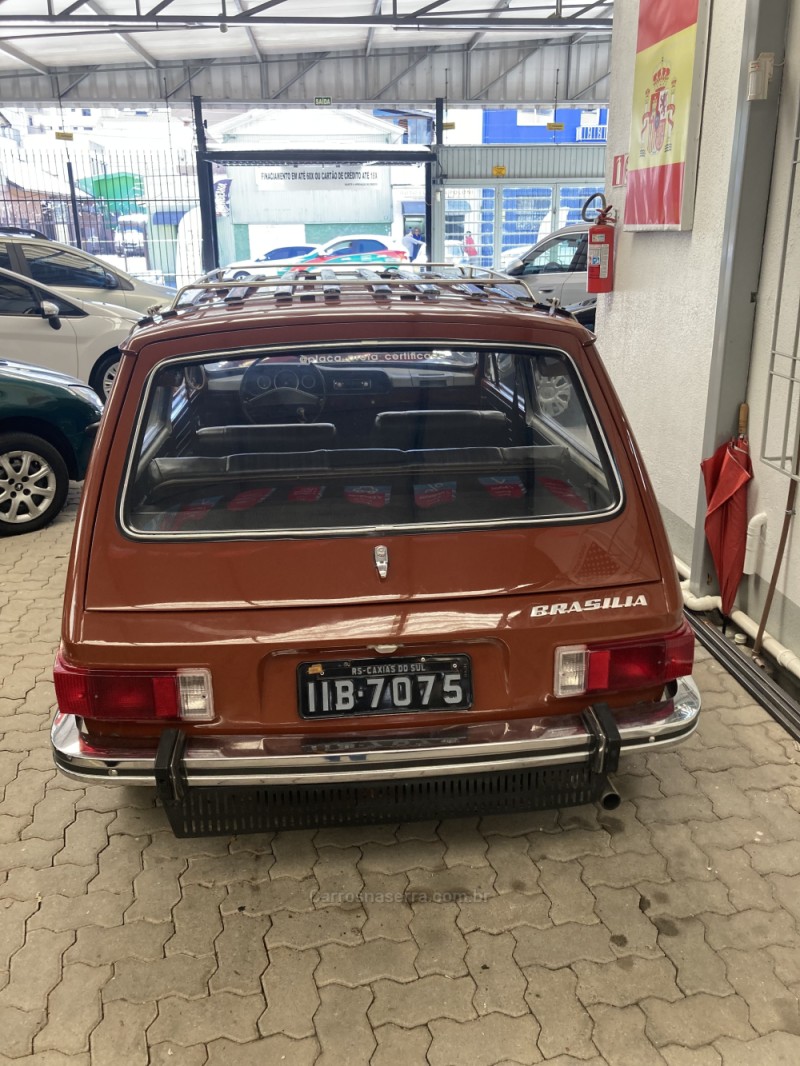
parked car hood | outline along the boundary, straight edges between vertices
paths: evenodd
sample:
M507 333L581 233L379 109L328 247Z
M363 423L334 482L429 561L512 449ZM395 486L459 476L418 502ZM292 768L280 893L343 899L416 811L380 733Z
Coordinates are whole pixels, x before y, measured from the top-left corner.
M67 387L79 386L83 388L87 387L84 382L70 375L31 364L4 359L0 359L0 379L7 376L17 379L24 378L32 382Z

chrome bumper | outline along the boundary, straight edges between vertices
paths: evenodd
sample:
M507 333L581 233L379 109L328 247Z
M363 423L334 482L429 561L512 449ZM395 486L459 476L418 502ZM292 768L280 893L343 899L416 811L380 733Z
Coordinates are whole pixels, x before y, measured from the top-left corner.
M592 710L581 715L542 717L383 733L366 738L362 735L299 736L289 735L262 737L244 736L188 737L181 751L181 772L187 786L315 786L329 783L376 782L586 764L602 756L603 732L592 728ZM69 777L84 782L155 785L157 749L128 748L85 739L78 719L57 713L51 732L56 767ZM668 748L682 741L695 730L700 709L700 695L691 677L679 680L675 694L662 701L637 705L612 714L619 734L619 754Z

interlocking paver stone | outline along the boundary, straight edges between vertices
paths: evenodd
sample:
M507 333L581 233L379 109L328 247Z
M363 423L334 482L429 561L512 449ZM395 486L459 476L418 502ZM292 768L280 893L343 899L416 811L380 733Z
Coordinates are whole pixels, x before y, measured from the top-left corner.
M800 1037L794 1034L777 1032L765 1035L748 1042L726 1037L719 1039L715 1045L721 1055L724 1066L779 1066L792 1066L800 1060Z
M102 966L127 958L135 958L143 960L155 960L163 957L165 943L173 930L167 923L154 923L139 921L113 927L90 926L79 929L74 944L65 951L64 963L83 962L93 966Z
M47 1006L47 1023L34 1039L34 1048L37 1053L50 1049L70 1054L76 1054L89 1050L89 1035L102 1018L100 991L110 977L110 967L97 967L81 963L65 964L61 980L49 996Z
M721 996L729 994L732 989L726 978L724 960L709 947L705 940L705 930L702 922L693 918L674 919L664 916L654 918L654 923L659 931L659 946L675 965L677 972L677 983L685 994L705 992Z
M28 929L48 928L55 931L76 930L82 927L99 925L108 927L121 925L123 914L132 901L132 891L129 886L127 892L119 894L106 892L86 893L80 896L68 896L55 895L44 897L38 910L28 921Z
M282 946L298 948L318 947L332 942L347 945L361 943L362 939L360 929L367 917L360 907L348 910L337 907L327 907L308 913L300 913L289 911L282 911L274 915L272 928L269 937L269 946Z
M597 886L594 890L596 901L596 913L611 933L610 943L618 955L640 955L644 957L655 957L661 954L657 944L658 929L642 910L640 894L634 888L611 888L604 886Z
M315 852L316 861L312 860L313 872L318 884L318 890L315 896L316 905L324 905L328 903L339 903L357 897L363 886L363 879L357 865L361 857L360 848L348 848L324 847ZM275 867L270 873L275 877Z
M456 1021L466 1021L477 1016L472 1002L476 989L472 978L449 978L433 974L408 984L385 980L376 981L373 986L375 998L369 1010L370 1021L375 1026L391 1021L407 1028L413 1028L439 1018L450 1018Z
M611 935L607 927L600 923L589 926L568 923L554 928L538 929L523 926L514 929L513 933L518 945L514 956L518 964L524 967L540 964L551 969L557 969L568 966L581 958L601 962L612 962L616 956L611 944Z
M267 955L264 939L270 924L270 919L262 916L251 916L238 912L225 916L223 930L214 944L219 966L210 979L209 986L211 992L228 991L246 995L258 992L260 988L260 978L267 965Z
M114 975L104 990L104 1001L119 1000L135 1003L145 1003L162 999L169 996L179 996L187 999L206 997L209 979L216 968L216 960L206 957L198 958L182 955L173 955L163 959L145 961L138 959L124 959L116 964Z
M442 822L437 829L438 835L446 844L444 859L447 866L462 865L483 865L486 861L487 842L482 832L478 830L479 818L452 819Z
M423 1026L413 1029L407 1029L388 1023L375 1029L374 1034L377 1041L377 1047L370 1061L370 1066L396 1066L399 1062L405 1066L429 1066L427 1052L431 1042L431 1034L428 1028Z
M708 850L714 871L719 879L728 888L728 896L732 905L738 910L746 910L752 908L766 910L776 909L778 905L770 880L757 873L752 866L748 855L743 849L733 850L709 848Z
M711 1043L721 1036L733 1036L739 1039L749 1039L757 1034L750 1024L747 1003L737 995L719 996L697 993L675 1003L669 1004L657 999L645 999L641 1005L647 1017L647 1033L656 1045L680 1043L685 1046L698 1047Z
M747 952L732 950L721 952L727 967L727 977L734 989L748 1003L750 1023L760 1033L781 1030L800 1036L800 1006L797 999L776 976L773 962L764 951Z
M206 1060L204 1048L200 1059L187 1061L187 1066L194 1066L196 1060L198 1066L270 1066L274 1063L286 1063L286 1066L313 1066L319 1055L319 1044L315 1038L296 1040L279 1035L274 1035L244 1044L225 1039L216 1040L208 1044L208 1056ZM187 1049L180 1049L181 1058L177 1062L172 1058L166 1058L157 1062L151 1061L150 1066L184 1066L184 1057Z
M465 959L467 944L456 923L459 911L456 903L423 902L411 904L414 916L408 925L419 948L415 962L416 969L419 975L440 974L453 977L462 976L468 972Z
M638 1006L620 1008L603 1005L589 1007L589 1011L595 1023L593 1039L608 1066L664 1066L664 1060L645 1034L646 1017Z
M514 892L526 892L535 893L542 890L538 886L539 868L530 858L527 852L527 839L495 835L488 838L488 849L486 853L486 859L496 873L494 888L497 893Z
M651 850L650 854L643 856L637 853L615 854L604 856L587 856L580 861L583 869L582 879L589 886L604 885L614 888L621 888L636 885L640 880L645 879L667 883L669 881L665 857L658 852Z
M142 919L154 922L171 921L173 908L180 900L181 892L178 880L186 865L184 860L167 860L154 863L137 876L133 883L135 898L125 915L125 920L130 922Z
M318 988L333 982L353 987L371 983L382 978L403 982L413 982L418 975L414 963L419 951L413 942L396 942L384 939L375 939L362 944L346 947L339 944L324 945L319 952L321 961L314 975Z
M104 1003L102 1022L91 1033L91 1047L92 1059L96 1066L104 1066L116 1063L128 1066L149 1066L147 1030L157 1016L156 1004L134 1004L122 1002Z
M675 1046L667 1046L660 1049L662 1055L669 1066L723 1066L719 1053L711 1047L704 1047L696 1049L692 1049Z
M3 1035L3 1047L12 1061L30 1055L34 1036L44 1025L46 1021L46 1016L44 1008L35 1010L28 1008L22 1009L11 1006L6 1006L0 999L0 1031Z
M653 996L670 1001L678 1000L682 994L676 983L675 968L666 958L651 958L645 959L634 956L621 956L612 964L600 964L580 960L574 963L572 968L578 976L577 997L586 1005L600 1003L621 1007L637 1004L644 997Z
M47 997L60 980L62 969L62 955L74 939L75 934L70 931L54 931L44 928L29 932L22 947L10 958L10 981L0 994L0 1006L14 1007L24 1011L42 1010L46 1007Z
M791 916L785 911L768 912L753 909L727 916L709 914L702 917L706 928L706 938L710 946L716 950L727 948L733 948L741 950L758 950L776 944L800 946L797 928Z
M314 1035L313 1017L319 1005L319 992L313 976L320 962L320 954L314 949L301 950L269 946L269 964L261 978L266 1000L266 1009L259 1019L259 1031L265 1036L282 1033L297 1040Z
M220 907L226 896L225 885L200 885L190 884L183 887L181 895L172 912L175 931L167 943L165 949L167 954L183 953L197 956L214 954L214 942L221 932L223 927Z
M643 911L652 918L661 915L666 915L679 918L692 916L702 912L711 912L723 914L733 913L735 909L731 902L725 885L719 881L693 881L689 880L664 883L643 882L635 886L640 894L640 905Z
M568 922L578 922L584 924L594 924L599 920L595 912L595 897L582 879L582 867L577 861L563 862L541 859L538 863L540 870L539 885L550 901L550 919L556 925Z
M477 988L473 1001L478 1014L500 1013L519 1016L529 1013L525 1001L526 979L513 958L516 942L510 933L494 935L476 931L467 936L468 948L465 961Z
M460 1023L444 1019L432 1021L429 1027L433 1037L428 1056L430 1066L492 1066L500 1060L509 1060L525 1066L543 1061L537 1048L536 1041L539 1029L534 1019L529 1016L516 1018L495 1014L483 1016L476 1020Z
M460 913L457 920L460 928L465 932L479 929L489 933L497 934L523 926L545 929L550 927L549 910L551 901L542 893L535 895L524 895L514 892L509 892L501 895L490 897L485 900L467 901L460 904Z
M591 1040L593 1022L576 994L577 978L572 969L549 970L541 967L532 966L525 969L527 984L526 999L534 1016L541 1026L538 1042L539 1049L548 1059L557 1055L569 1053L583 1058L592 1056L596 1049Z
M316 1066L351 1066L355 1063L368 1063L376 1046L375 1038L366 1013L372 1001L372 992L367 988L350 988L339 985L329 985L320 990L320 1005L314 1018L317 1036L322 1052Z
M171 996L160 1000L158 1016L148 1031L148 1037L153 1043L173 1041L181 1047L226 1038L242 1043L257 1039L256 1021L263 1008L263 997L259 995L243 996L227 992L219 992L201 999L187 1000Z

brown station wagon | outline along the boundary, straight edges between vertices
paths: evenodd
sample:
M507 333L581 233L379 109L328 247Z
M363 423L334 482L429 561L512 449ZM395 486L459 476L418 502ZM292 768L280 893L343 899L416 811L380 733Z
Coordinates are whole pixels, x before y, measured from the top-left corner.
M591 334L564 312L547 312L496 275L434 266L376 272L355 267L284 279L199 286L181 293L172 308L135 328L126 345L87 477L75 535L55 679L58 708L51 736L58 768L77 780L155 786L176 834L190 835L508 811L600 801L611 808L620 801L607 779L626 753L670 747L696 727L700 699L690 677L694 650L668 542L642 461Z

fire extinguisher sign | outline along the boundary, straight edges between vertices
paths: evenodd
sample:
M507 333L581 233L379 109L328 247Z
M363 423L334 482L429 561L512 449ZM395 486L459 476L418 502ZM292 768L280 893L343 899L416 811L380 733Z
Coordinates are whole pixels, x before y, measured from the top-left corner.
M609 275L609 248L605 241L605 234L597 234L593 236L593 241L590 256L590 267L596 272L595 276L605 280Z

